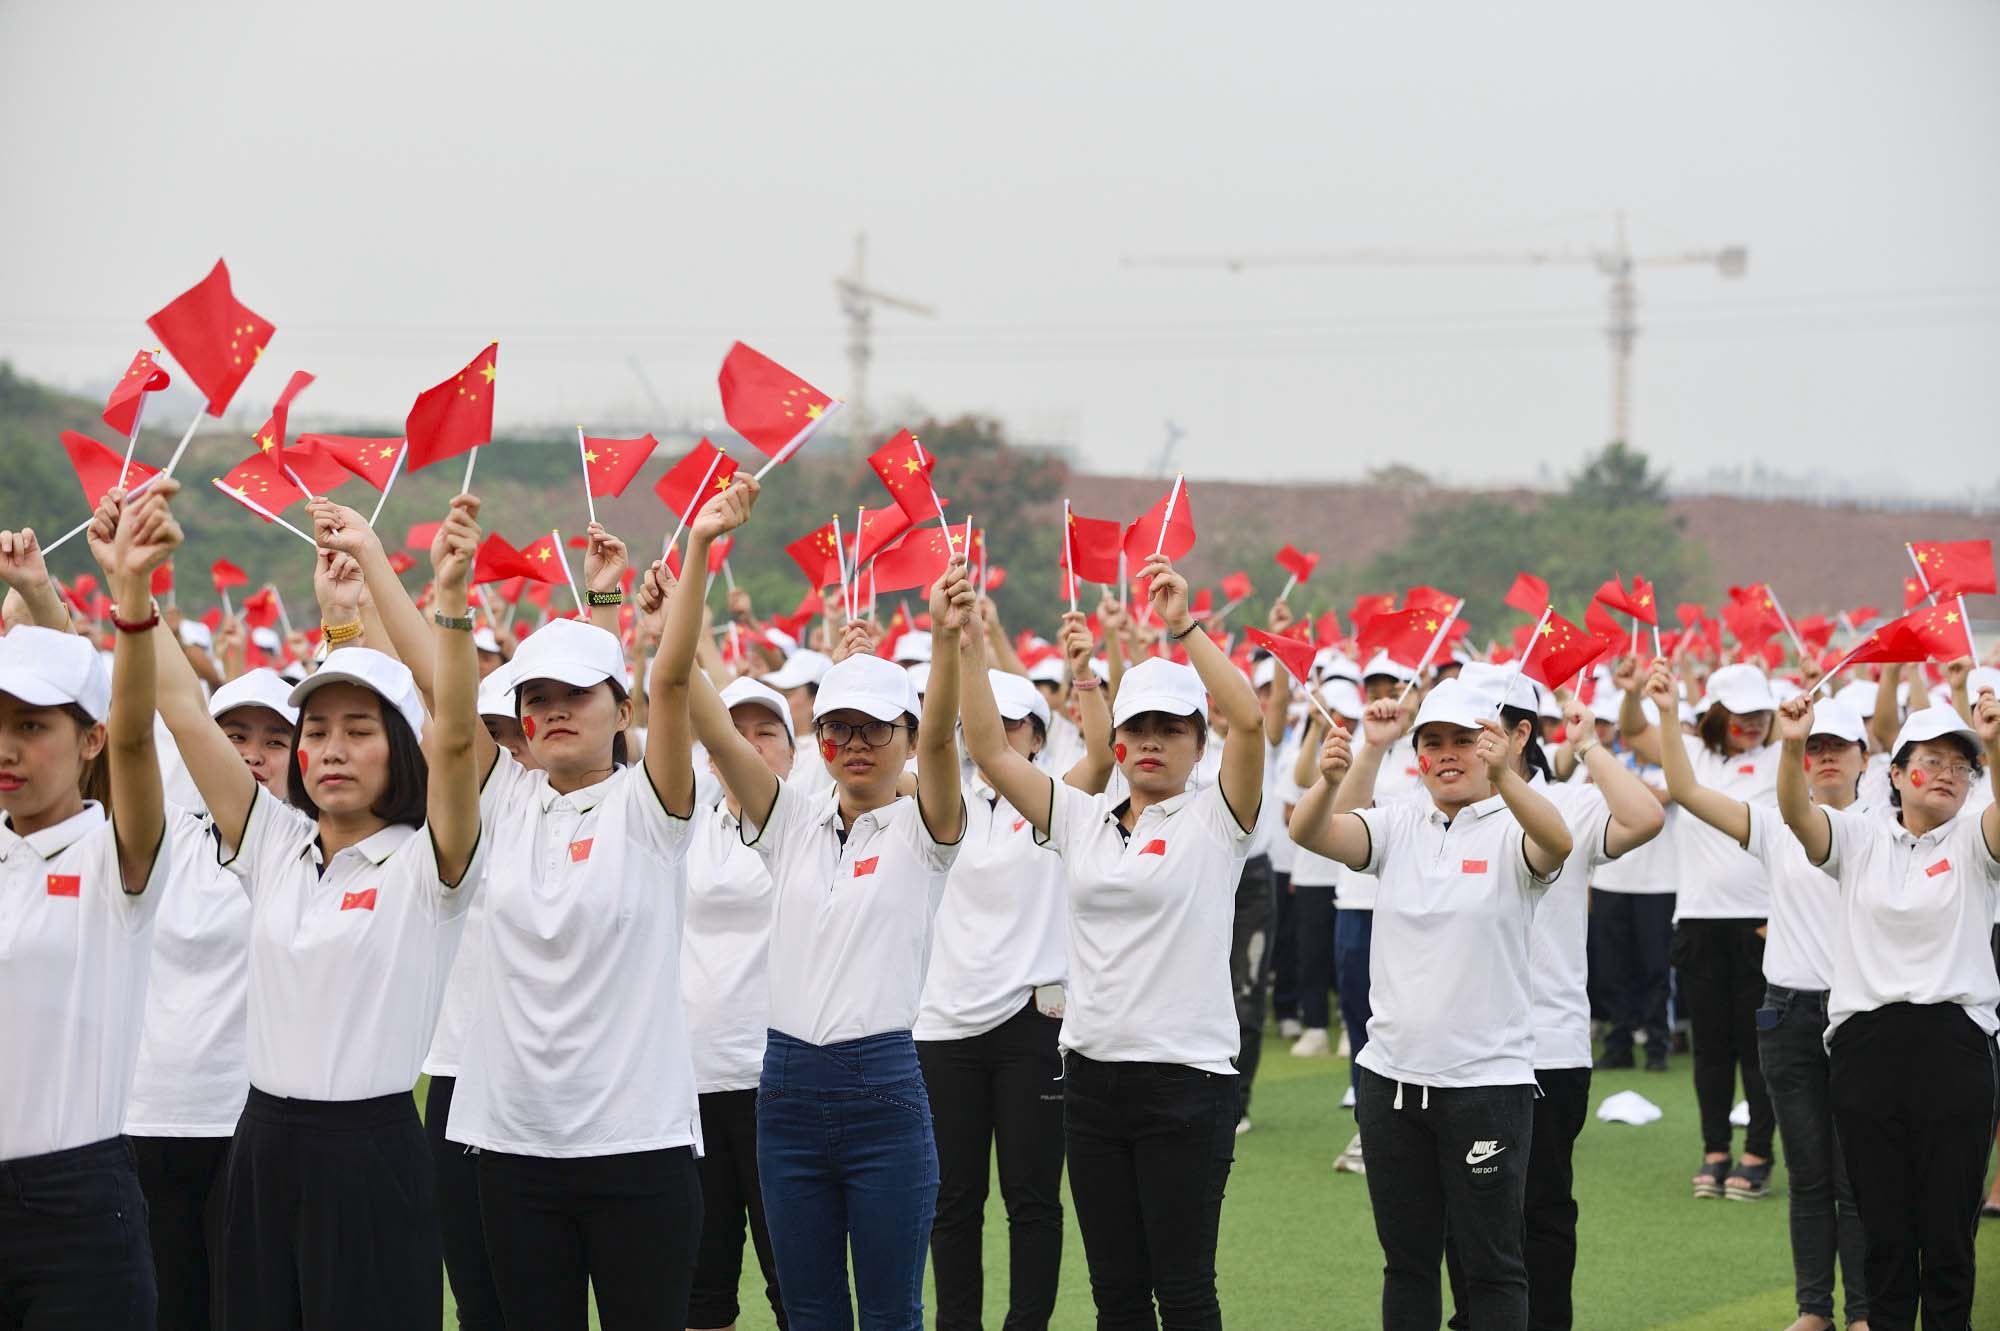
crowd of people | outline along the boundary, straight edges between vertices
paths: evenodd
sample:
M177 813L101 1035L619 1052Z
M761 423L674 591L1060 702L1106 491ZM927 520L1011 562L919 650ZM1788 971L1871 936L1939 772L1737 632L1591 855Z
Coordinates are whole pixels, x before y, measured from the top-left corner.
M0 1067L0 1328L436 1328L448 1278L462 1328L584 1328L591 1298L606 1330L733 1327L747 1259L781 1328L921 1328L927 1263L942 1331L982 1325L982 1232L996 1172L1007 1222L1006 1327L1048 1327L1057 1302L1068 1186L1100 1328L1222 1326L1215 1251L1268 1023L1302 1056L1345 1049L1354 1132L1332 1167L1363 1176L1383 1256L1381 1290L1295 1324L1570 1328L1579 1220L1571 1152L1590 1111L1592 1066L1663 1071L1685 1037L1701 1115L1693 1197L1757 1202L1784 1158L1799 1331L1968 1327L1983 1184L2000 1108L2000 670L1952 661L1935 687L1914 667L1822 690L1818 673L1626 656L1553 691L1506 663L1318 652L1300 678L1271 654L1234 660L1197 617L1186 580L1163 555L1134 570L1147 599L1062 615L1046 639L1011 636L954 551L913 630L828 614L804 642L764 628L737 592L719 632L702 589L591 524L578 613L520 634L481 621L472 580L481 502L461 494L440 521L419 597L361 515L325 497L308 503L319 627L253 668L239 620L210 633L149 590L182 541L168 478L103 498L86 533L113 607L88 624L57 594L32 531L0 531ZM680 568L753 526L758 483L739 474L695 513Z

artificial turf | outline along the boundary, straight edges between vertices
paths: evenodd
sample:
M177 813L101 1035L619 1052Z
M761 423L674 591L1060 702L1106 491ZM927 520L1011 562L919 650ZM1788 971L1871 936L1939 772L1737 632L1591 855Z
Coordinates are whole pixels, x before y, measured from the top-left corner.
M1574 1290L1577 1331L1758 1331L1789 1326L1794 1316L1782 1153L1769 1199L1752 1203L1692 1199L1688 1180L1700 1157L1690 1058L1677 1055L1666 1073L1598 1072L1591 1090L1592 1116L1575 1147L1580 1251ZM1337 1107L1348 1073L1345 1059L1295 1058L1273 1037L1257 1081L1251 1133L1239 1138L1221 1222L1217 1281L1225 1325L1257 1331L1341 1331L1379 1326L1381 1263L1362 1177L1333 1174L1329 1164L1353 1132L1352 1113ZM1087 1329L1095 1325L1080 1237L1067 1214L1062 1279L1053 1327ZM991 1190L985 1236L986 1326L999 1329L1006 1314L1006 1229L997 1179ZM1974 1326L2000 1326L2000 1221L1990 1221L1979 1240L1980 1282ZM1640 1128L1597 1122L1595 1108L1613 1091L1630 1088L1662 1107L1664 1119ZM769 1331L774 1325L748 1245L739 1331ZM446 1327L456 1325L447 1295Z

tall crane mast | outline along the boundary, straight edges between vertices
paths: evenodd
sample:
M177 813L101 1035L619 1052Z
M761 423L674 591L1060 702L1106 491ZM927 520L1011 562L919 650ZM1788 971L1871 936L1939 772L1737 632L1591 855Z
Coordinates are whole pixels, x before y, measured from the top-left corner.
M845 406L849 421L850 451L864 456L872 446L868 408L868 369L872 356L872 322L877 305L929 318L937 317L934 307L874 289L868 285L865 268L866 250L865 232L856 232L852 271L833 280L841 309L848 321L847 353L849 368Z
M1630 247L1622 214L1618 216L1613 246L1598 250L1426 252L1374 249L1311 253L1226 256L1173 255L1126 258L1125 266L1191 270L1224 269L1238 274L1253 268L1366 267L1442 268L1590 266L1609 280L1607 335L1611 353L1611 440L1630 442L1631 362L1638 333L1636 272L1642 268L1674 266L1713 266L1723 278L1741 278L1747 270L1747 248L1738 244L1711 250L1634 255Z

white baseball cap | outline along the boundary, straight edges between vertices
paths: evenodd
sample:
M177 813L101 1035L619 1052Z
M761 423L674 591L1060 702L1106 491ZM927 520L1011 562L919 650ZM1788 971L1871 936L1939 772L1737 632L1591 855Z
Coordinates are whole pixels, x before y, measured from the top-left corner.
M1537 712L1540 717L1559 721L1563 719L1563 711L1553 691L1538 683L1535 685L1538 701Z
M735 679L720 692L722 703L731 710L740 705L761 707L771 712L784 726L788 734L792 731L793 723L790 708L783 696L774 689L756 679L746 676Z
M248 671L218 688L209 698L208 709L212 718L220 719L225 713L240 707L250 706L266 708L276 713L289 724L297 724L298 710L291 702L292 686L276 672L267 668L256 668Z
M279 651L282 646L282 640L276 631L267 627L253 628L250 636L251 642L260 649L269 652Z
M1444 724L1467 729L1479 729L1483 720L1498 720L1495 712L1498 701L1456 677L1439 682L1426 695L1411 730L1413 736L1429 724Z
M1365 710L1365 703L1356 684L1348 679L1336 677L1327 680L1320 686L1319 697L1323 704L1332 712L1351 721L1360 720Z
M906 670L912 687L920 697L926 692L931 669L929 661L920 661L907 665Z
M1800 695L1803 691L1797 684L1788 679L1778 678L1770 681L1770 687L1773 698L1780 704L1792 698Z
M180 642L185 646L211 649L213 645L213 635L208 626L199 620L189 618L182 621L179 631Z
M1768 680L1761 670L1746 662L1722 666L1707 678L1703 699L1704 705L1719 705L1732 713L1740 715L1776 710L1777 702Z
M820 682L831 666L831 661L826 655L815 650L802 648L791 653L781 667L762 676L762 682L772 689L786 690Z
M1877 683L1864 680L1855 680L1837 690L1833 696L1834 700L1844 703L1865 719L1872 718L1875 713L1878 690Z
M856 710L878 720L899 721L907 714L921 714L921 703L904 668L874 655L853 655L830 667L821 679L813 710L814 721L837 711Z
M543 626L521 645L509 664L515 688L532 680L548 679L583 689L610 680L629 693L630 677L622 647L613 633L578 620L556 619Z
M1836 697L1820 701L1814 706L1810 734L1830 736L1850 743L1865 744L1867 731L1865 719L1851 706Z
M1275 679L1276 663L1274 656L1265 655L1256 661L1252 668L1251 680L1253 687L1261 688L1272 683Z
M1362 677L1357 663L1350 657L1331 646L1319 649L1315 654L1311 668L1313 672L1323 677L1348 679L1359 684Z
M932 659L933 646L932 635L929 631L912 629L900 635L893 650L893 658L897 663L927 662Z
M1540 701L1534 682L1512 667L1480 662L1466 662L1457 677L1460 682L1485 696L1491 705L1499 705L1504 697L1507 705L1540 714Z
M1050 723L1050 711L1043 696L1033 683L1020 675L993 669L988 674L997 707L1004 720L1019 720L1031 716L1039 719L1045 734Z
M499 654L501 650L500 645L492 628L485 626L481 626L473 631L473 643L477 651Z
M2000 697L2000 668L1981 666L1970 671L1966 681L1969 699L1976 703L1983 690L1991 689Z
M1961 736L1978 748L1980 739L1955 709L1949 706L1932 706L1913 712L1902 725L1892 750L1892 755L1901 755L1907 746L1952 735Z
M1200 716L1206 725L1208 717L1206 692L1196 671L1191 667L1154 656L1125 671L1114 703L1113 724L1118 727L1142 713L1157 712L1179 716Z
M1412 682L1415 678L1415 671L1394 660L1384 651L1377 651L1361 670L1362 681L1375 676L1386 676L1401 682Z
M399 661L374 649L358 647L342 647L329 653L318 671L294 687L288 698L293 707L302 708L311 694L332 683L350 683L371 690L401 714L414 733L420 737L427 719L427 713L410 670Z
M516 677L510 662L495 669L480 683L477 695L478 712L482 716L492 716L510 719L519 719L514 694Z
M105 721L110 707L112 688L111 672L87 637L31 625L20 625L0 638L0 693L6 693L33 707L56 707L75 704L94 721Z
M295 684L305 679L310 672L304 662L295 659L286 662L279 670L279 677L289 684Z
M1042 683L1060 684L1068 678L1068 668L1066 660L1058 653L1039 660L1029 667L1027 677L1031 682Z

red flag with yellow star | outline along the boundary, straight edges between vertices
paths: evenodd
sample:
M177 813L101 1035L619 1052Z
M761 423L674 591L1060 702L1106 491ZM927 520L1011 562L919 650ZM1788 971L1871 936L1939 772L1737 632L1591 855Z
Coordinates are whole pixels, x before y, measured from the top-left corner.
M655 494L683 522L691 521L704 502L729 486L730 480L738 470L738 464L704 437L691 451L664 474L654 487Z
M1371 616L1358 631L1358 651L1364 661L1380 650L1402 665L1416 667L1445 621L1446 612L1421 606L1379 612Z
M402 438L358 437L302 433L297 439L292 456L304 452L330 459L377 490L384 490L394 472L397 457L404 445Z
M1908 548L1923 571L1922 579L1930 593L1941 599L1968 594L1990 594L1996 592L1996 577L1991 540L1949 542L1911 542Z
M146 320L150 329L207 398L207 413L220 417L245 378L257 362L274 331L274 325L235 299L225 263L220 258L207 277Z
M733 344L720 369L718 383L724 415L733 428L775 464L787 461L840 406L833 398L740 341Z
M108 491L120 484L120 474L125 465L121 454L112 451L93 438L71 431L62 431L60 440L69 456L90 508L94 510ZM125 484L129 490L159 471L134 459L126 473Z
M1658 612L1653 586L1635 574L1630 591L1626 590L1620 577L1603 583L1596 593L1594 599L1609 609L1633 616L1643 623L1658 627Z
M919 440L907 430L903 430L868 458L871 467L914 525L940 517L940 510L931 476L936 457L924 449Z
M787 545L784 550L799 566L811 585L817 589L842 583L841 567L833 524L829 523Z
M1104 586L1117 587L1120 583L1120 553L1125 531L1116 520L1087 517L1072 513L1069 518L1068 540L1059 567L1070 569L1081 580Z
M285 453L288 431L288 414L290 406L300 392L314 382L315 375L302 370L295 370L273 406L270 414L263 426L252 435L260 451L270 456L280 472L293 463Z
M592 497L619 497L658 445L657 439L649 433L635 439L624 439L583 436L583 460L586 470L589 492Z
M223 487L238 498L247 499L276 515L307 497L301 489L279 471L271 455L260 451L251 454L219 479Z
M1309 680L1316 647L1298 637L1276 635L1255 627L1245 629L1247 644L1270 652L1293 678L1303 683Z
M860 516L860 533L858 543L854 531L843 531L851 569L857 571L911 529L912 524L908 515L898 506L890 505L877 509L863 510Z
M1569 686L1578 674L1610 650L1610 646L1552 611L1522 660L1521 673L1551 689Z
M527 547L517 549L497 533L489 533L477 551L471 581L475 584L504 581L518 577L539 583L560 583L565 581L563 563L557 551L553 534L547 534Z
M1955 600L1924 609L1878 626L1846 658L1846 664L1873 662L1898 663L1921 662L1932 658L1949 661L1968 654L1970 641L1966 625Z
M171 376L154 360L151 352L141 350L135 356L127 373L112 390L107 399L101 418L108 427L122 436L129 436L136 426L145 395L165 388L171 383Z
M951 540L942 528L932 525L909 531L892 547L881 552L874 560L871 585L878 594L931 587L944 572L952 552Z
M1301 585L1309 581L1320 559L1319 552L1301 552L1287 542L1275 556L1275 562Z
M407 416L405 437L408 442L407 469L413 472L488 443L492 435L494 384L497 377L497 345L495 341L454 376L419 395Z

